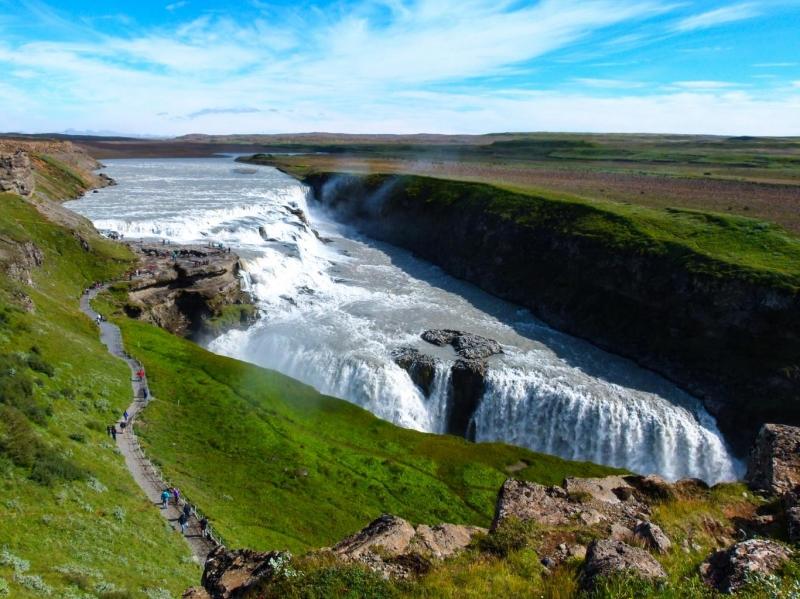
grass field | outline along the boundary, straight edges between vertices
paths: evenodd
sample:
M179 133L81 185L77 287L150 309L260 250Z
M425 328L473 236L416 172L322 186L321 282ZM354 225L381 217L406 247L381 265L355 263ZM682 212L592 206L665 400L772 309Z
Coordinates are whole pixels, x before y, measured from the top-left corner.
M86 252L70 231L43 218L31 204L16 196L0 193L0 385L0 586L10 598L58 597L157 598L176 596L199 577L200 568L191 561L188 547L176 533L172 533L135 484L104 430L130 402L129 370L122 362L110 357L100 343L96 327L78 311L78 299L84 287L93 280L115 277L127 268L131 257L122 246L91 237L92 252ZM41 251L41 265L30 269L33 286L5 274L10 264L19 262L19 244L32 243Z
M559 193L604 202L630 204L654 208L683 208L752 217L775 223L795 233L800 232L800 140L793 138L723 138L698 136L530 134L512 140L484 138L482 143L461 144L359 143L294 144L273 147L278 151L319 152L300 156L272 155L273 163L289 168L303 167L318 171L370 173L403 173L510 186L536 193Z

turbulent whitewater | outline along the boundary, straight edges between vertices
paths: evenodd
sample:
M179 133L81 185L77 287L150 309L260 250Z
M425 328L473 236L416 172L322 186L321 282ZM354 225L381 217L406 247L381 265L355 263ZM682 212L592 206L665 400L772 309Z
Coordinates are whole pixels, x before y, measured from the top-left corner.
M500 440L572 459L589 460L645 473L656 472L670 479L691 476L714 482L736 478L741 466L730 454L714 422L698 401L657 375L540 323L526 310L493 297L396 248L366 239L308 202L305 187L274 169L260 166L255 173L238 171L230 158L109 161L107 173L120 183L68 205L91 219L98 228L122 232L126 238L163 238L177 242L214 241L229 245L243 257L245 282L258 301L263 317L246 331L232 331L208 343L210 350L281 371L327 393L353 402L398 425L433 432L444 431L449 395L449 367L456 357L452 350L432 346L419 339L420 332L434 328L460 329L500 341L504 354L490 358L487 386L473 423L477 441ZM428 399L392 360L391 351L401 346L412 346L442 359Z

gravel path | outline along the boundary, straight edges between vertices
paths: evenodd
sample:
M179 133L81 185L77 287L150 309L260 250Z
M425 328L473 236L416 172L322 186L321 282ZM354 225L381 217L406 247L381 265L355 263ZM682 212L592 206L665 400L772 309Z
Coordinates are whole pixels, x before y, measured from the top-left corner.
M177 522L184 502L181 498L181 506L176 506L171 503L166 508L162 508L160 496L168 484L163 481L158 471L142 452L133 429L133 424L138 414L153 398L144 399L144 395L149 393L146 377L141 382L135 374L142 366L125 353L120 330L116 325L102 320L99 324L101 340L111 354L125 361L130 368L133 400L128 409L128 425L122 430L117 422L117 430L122 432L117 435L116 442L134 479L161 514L175 530L181 530ZM209 552L216 547L216 543L201 535L197 513L193 511L189 521L189 529L184 537L189 545L196 560L203 565ZM102 286L88 291L80 298L80 309L97 323L97 313L91 308L90 301L108 286Z

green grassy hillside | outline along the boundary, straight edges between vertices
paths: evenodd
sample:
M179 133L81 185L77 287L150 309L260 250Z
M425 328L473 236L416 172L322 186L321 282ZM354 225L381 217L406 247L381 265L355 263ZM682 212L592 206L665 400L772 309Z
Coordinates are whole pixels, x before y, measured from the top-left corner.
M0 193L0 457L0 596L17 597L164 597L177 595L199 577L199 566L191 562L188 548L178 534L172 533L135 484L104 430L128 404L130 396L128 367L108 355L98 339L96 327L78 311L78 299L84 286L95 280L115 277L127 268L131 257L122 246L91 237L91 251L86 252L72 232L45 219L33 206L16 196ZM29 270L33 285L27 285L23 247L27 242L39 250L42 264Z
M349 403L318 394L315 390L280 374L214 354L152 326L125 318L118 309L115 318L121 327L130 352L145 364L156 401L150 404L137 425L144 444L172 481L206 512L230 544L261 549L287 548L295 551L332 544L383 512L395 513L418 523L456 522L488 526L492 517L497 491L513 465L528 464L513 476L557 484L567 475L592 476L614 471L597 465L570 462L502 444L472 444L460 438L419 433L394 426ZM114 309L106 297L95 305L110 314Z

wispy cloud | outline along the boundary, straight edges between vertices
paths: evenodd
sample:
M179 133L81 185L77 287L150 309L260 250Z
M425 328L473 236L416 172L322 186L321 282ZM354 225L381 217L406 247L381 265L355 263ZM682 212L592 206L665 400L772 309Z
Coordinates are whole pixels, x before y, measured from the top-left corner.
M772 62L768 63L757 63L753 65L756 68L788 68L800 66L800 63L796 62Z
M677 22L673 28L677 31L686 32L714 27L748 19L761 15L761 9L756 5L752 3L742 3L716 9L687 17Z
M583 78L573 78L575 82L589 87L605 89L636 89L645 87L645 84L641 82L613 79Z
M203 10L194 1L163 22L142 26L140 14L127 27L91 26L36 0L16 18L17 32L38 25L37 36L13 36L0 18L0 71L9 75L0 81L0 130L103 129L177 134L199 129L212 133L297 130L479 132L498 130L617 130L754 133L777 129L800 133L800 95L792 85L795 75L750 88L734 81L717 81L698 59L686 71L676 72L666 61L679 54L670 39L681 39L680 32L665 32L678 14L687 15L687 6L664 0L544 0L523 3L516 0L367 0L304 10L267 3L245 16L226 9ZM638 46L656 38L667 45L661 55L646 55ZM722 17L705 16L692 30L708 27ZM778 62L785 56L773 53L762 58ZM564 63L563 58L580 54L585 58Z
M261 112L263 111L261 109L249 107L232 107L228 108L204 108L188 114L184 117L190 119L195 119L200 117L209 115L232 114L253 114Z
M737 87L741 84L725 81L703 80L696 80L694 81L682 81L672 82L674 86L679 88L695 90L716 90Z
M172 12L184 7L185 7L190 3L186 0L179 0L181 1L174 2L166 5L165 8L168 11Z

